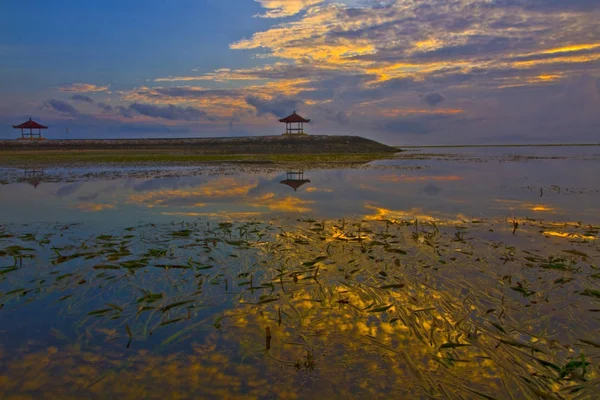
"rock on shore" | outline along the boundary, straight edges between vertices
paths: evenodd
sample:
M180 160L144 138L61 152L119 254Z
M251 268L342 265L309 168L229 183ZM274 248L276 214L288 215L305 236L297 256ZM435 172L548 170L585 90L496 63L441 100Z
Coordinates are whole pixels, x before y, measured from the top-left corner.
M316 154L349 153L361 154L372 153L398 153L398 149L358 136L338 136L316 135L292 136L279 135L281 136L266 136L211 138L135 139L112 139L96 140L92 139L80 140L0 140L0 150L30 150L34 151L55 150L97 150L178 149L199 154Z

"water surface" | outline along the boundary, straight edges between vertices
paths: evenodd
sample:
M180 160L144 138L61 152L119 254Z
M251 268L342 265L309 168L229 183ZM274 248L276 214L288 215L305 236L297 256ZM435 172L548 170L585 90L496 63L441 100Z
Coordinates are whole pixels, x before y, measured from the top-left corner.
M598 147L551 148L421 149L400 154L396 159L342 168L310 169L223 165L178 168L46 168L42 171L3 169L0 204L0 398L23 396L63 398L202 398L390 398L593 398L598 394L600 353L599 216L600 188Z

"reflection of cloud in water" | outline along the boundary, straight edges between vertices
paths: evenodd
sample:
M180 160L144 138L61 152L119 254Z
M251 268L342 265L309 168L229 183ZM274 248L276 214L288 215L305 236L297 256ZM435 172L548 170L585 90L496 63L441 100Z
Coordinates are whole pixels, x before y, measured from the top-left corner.
M452 175L440 176L425 176L399 175L391 174L389 175L383 175L378 177L377 180L383 182L404 182L427 181L457 181L465 179L459 176Z
M455 227L419 226L350 220L290 221L290 225L256 224L201 224L173 225L137 227L131 230L132 241L110 243L110 238L74 236L64 249L79 249L84 242L90 251L128 250L100 274L98 260L74 263L61 262L49 270L43 262L7 274L35 273L52 279L21 280L29 295L3 293L4 312L22 313L23 306L45 310L48 296L62 296L68 287L70 297L47 311L72 316L63 331L51 330L55 336L74 339L56 341L45 326L48 338L24 329L22 334L8 325L2 335L32 335L37 341L34 346L22 338L20 346L0 350L0 398L43 392L48 398L172 398L175 390L180 398L390 398L390 393L402 398L510 398L515 392L531 398L551 398L554 393L567 393L577 383L577 398L593 398L598 369L589 367L583 381L580 369L565 367L583 359L597 366L598 355L592 351L596 321L582 314L596 299L580 294L581 282L591 282L597 271L577 253L569 265L580 279L556 283L568 275L560 269L528 266L532 258L543 262L563 253L535 229L526 248L509 247L503 241L489 242L479 238L494 225L464 223L470 234L456 242ZM30 243L42 260L48 247L69 239L73 231L55 232L49 244ZM144 253L148 259L135 271L119 266ZM569 246L596 257L599 250L585 241ZM164 268L161 249L174 251L168 261L178 268ZM403 211L391 211L371 206L380 213L402 215ZM264 344L269 327L270 347ZM265 196L264 201L273 201L276 196ZM125 347L131 334L131 348ZM426 240L415 240L415 233ZM73 328L68 324L81 319ZM111 251L103 257L115 257Z
M307 207L316 202L312 200L304 200L299 198L288 196L279 199L275 194L271 192L263 195L252 200L251 205L258 207L265 207L272 211L287 212L295 212L304 213L311 212L313 208Z
M242 220L255 217L262 215L262 212L237 212L221 211L219 212L161 212L161 215L169 216L188 217L203 217L218 218L223 221Z
M539 204L522 201L518 200L498 199L494 199L495 203L499 204L499 209L508 210L527 210L537 212L544 212L552 214L557 214L557 210L553 207L543 204Z
M235 204L255 208L262 208L273 211L282 212L298 212L303 213L313 211L309 205L316 203L312 200L305 200L288 196L281 197L274 192L266 190L279 182L253 178L240 179L230 176L216 178L197 186L193 186L188 188L174 189L150 190L149 186L144 187L144 192L131 194L128 198L128 203L142 204L150 208L157 207L205 207L211 205L218 205L222 207ZM191 212L183 211L164 214L163 215L198 216L207 215L214 215L214 212ZM170 186L183 186L178 184Z
M100 195L104 194L113 193L117 191L117 185L113 184L110 184L105 187L101 189L94 192L88 193L90 194L81 195L77 197L77 200L84 202L89 202L93 200L96 200ZM91 187L93 185L88 185L87 188Z
M441 192L441 188L435 185L431 184L427 184L423 189L423 192L429 195L437 195Z
M376 212L373 214L366 214L363 219L372 221L385 220L395 221L412 220L418 219L420 221L438 221L444 218L444 223L452 223L461 222L468 219L466 217L460 214L453 217L445 216L441 214L437 216L429 214L424 214L421 209L415 208L407 211L403 210L391 210L366 203L364 207Z
M306 188L306 192L324 192L331 193L335 191L333 189L325 188L307 187L309 188Z
M192 177L156 178L132 185L133 191L142 192L153 191L159 189L181 189L198 186L209 181L204 177L194 176Z
M115 208L115 206L111 204L89 203L83 203L73 206L73 208L79 209L80 211L89 212L98 212L113 209Z
M64 185L57 189L56 193L55 191L55 196L59 197L60 198L66 197L72 194L76 191L82 186L83 186L83 183L73 183L65 185Z
M178 189L156 190L130 195L128 201L132 203L144 204L149 207L176 205L184 206L217 201L221 202L226 200L233 201L245 198L251 189L256 188L257 184L255 179L252 183L239 182L235 177L219 177L200 186L187 189Z

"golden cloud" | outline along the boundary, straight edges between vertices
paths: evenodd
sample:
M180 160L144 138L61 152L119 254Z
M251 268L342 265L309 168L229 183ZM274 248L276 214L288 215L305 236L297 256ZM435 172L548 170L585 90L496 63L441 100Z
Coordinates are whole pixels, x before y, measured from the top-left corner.
M265 18L277 18L293 16L306 9L312 6L322 3L325 0L254 0L267 10L267 12L258 16Z
M115 206L111 204L88 203L87 203L83 203L75 205L72 207L75 208L81 211L88 212L98 212L116 208L115 207Z
M138 193L130 195L128 199L128 203L144 204L149 207L166 206L170 202L176 200L194 199L199 198L209 200L217 200L227 198L245 198L250 190L257 187L258 183L254 182L250 183L241 183L233 177L223 177L209 182L201 186L188 189L174 189L150 191L146 193Z
M59 91L64 92L75 92L79 93L96 92L105 92L109 90L109 86L98 86L93 84L81 83L75 83L70 85L59 88Z

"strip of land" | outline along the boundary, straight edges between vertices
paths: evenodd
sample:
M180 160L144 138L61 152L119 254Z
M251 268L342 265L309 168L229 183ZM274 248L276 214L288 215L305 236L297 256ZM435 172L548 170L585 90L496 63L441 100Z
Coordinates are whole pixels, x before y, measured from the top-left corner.
M404 149L421 148L476 148L499 147L581 147L600 146L600 143L595 144L591 143L582 143L580 144L477 144L455 145L438 145L406 146L392 146L398 149L401 147Z
M306 135L302 136L267 136L216 138L165 139L80 140L0 140L0 166L19 166L116 163L122 164L137 163L170 164L186 164L208 162L295 163L354 162L366 162L376 159L389 157L400 150L372 140L356 136L345 136Z

